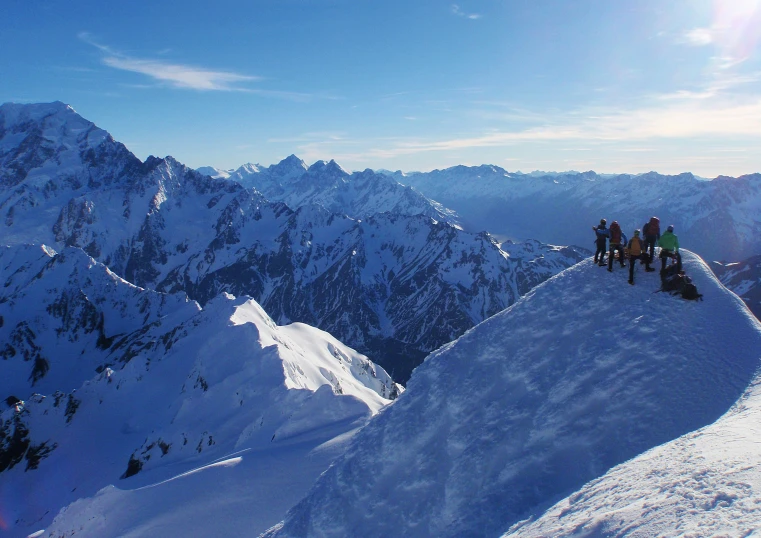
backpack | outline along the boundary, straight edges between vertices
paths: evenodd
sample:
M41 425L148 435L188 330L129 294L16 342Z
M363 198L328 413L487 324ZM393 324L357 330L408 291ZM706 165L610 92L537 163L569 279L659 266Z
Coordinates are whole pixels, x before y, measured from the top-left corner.
M676 266L670 266L662 275L662 285L661 290L675 295L679 295L686 300L697 300L702 298L702 294L698 292L697 288L690 277L676 271Z
M638 258L642 253L642 243L640 238L634 237L629 243L629 251L630 257L634 258Z
M649 222L648 229L649 234L652 235L657 235L660 233L659 220L657 217L652 217Z
M686 282L685 276L678 273L673 275L664 277L662 280L661 290L673 294L681 294L685 288Z
M685 279L685 284L683 289L681 293L682 297L687 300L697 300L702 299L702 294L699 293L695 285L692 281L690 277L686 276Z
M649 235L649 223L645 223L642 227L642 232L643 236L645 236Z
M620 244L621 240L621 229L619 225L614 222L609 228L610 234L610 244Z

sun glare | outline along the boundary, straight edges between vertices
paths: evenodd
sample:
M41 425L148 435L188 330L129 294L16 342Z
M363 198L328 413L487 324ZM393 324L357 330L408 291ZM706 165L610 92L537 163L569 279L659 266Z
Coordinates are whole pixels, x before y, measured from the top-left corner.
M714 19L712 30L716 40L729 60L736 62L740 62L749 58L758 43L761 36L761 0L714 0Z

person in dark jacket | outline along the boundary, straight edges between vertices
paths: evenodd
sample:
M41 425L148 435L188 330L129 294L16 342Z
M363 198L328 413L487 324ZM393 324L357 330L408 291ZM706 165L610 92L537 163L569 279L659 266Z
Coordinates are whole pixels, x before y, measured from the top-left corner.
M635 230L632 238L627 245L627 249L629 256L629 278L628 283L634 285L634 269L637 260L642 260L646 267L647 273L656 270L650 267L650 262L649 257L646 251L646 243L640 239L640 229Z
M659 239L658 245L661 249L660 256L662 264L661 268L661 272L665 271L667 260L669 258L676 258L677 271L681 273L682 267L681 256L679 252L679 244L678 237L673 233L674 227L673 225L669 225L666 232Z
M615 252L618 251L620 264L623 269L625 266L624 244L622 244L622 237L623 235L620 227L617 221L613 221L609 229L610 236L609 245L608 272L612 272L613 263L615 256Z
M606 249L606 242L610 234L609 230L606 227L606 219L602 218L598 226L594 226L593 229L595 231L596 237L595 243L596 245L596 251L594 257L594 262L600 266L605 266L605 262L604 260ZM598 260L598 254L599 256L599 263Z
M643 228L642 232L644 236L646 247L649 251L649 262L652 263L654 259L654 256L656 243L661 237L658 217L653 216Z

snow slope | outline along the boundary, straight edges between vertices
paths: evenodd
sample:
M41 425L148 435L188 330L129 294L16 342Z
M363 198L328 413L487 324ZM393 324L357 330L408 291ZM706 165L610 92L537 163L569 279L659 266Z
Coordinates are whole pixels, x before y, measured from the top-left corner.
M652 448L716 421L737 401L756 374L761 358L761 328L742 302L719 283L702 260L685 251L685 267L704 296L704 302L690 302L657 291L659 276L638 269L635 286L628 286L626 270L610 273L586 260L536 287L512 307L478 325L454 342L431 354L412 376L406 393L358 433L347 452L317 482L310 492L268 536L389 536L495 536L533 515L616 466Z
M4 284L0 291L0 356L3 360L0 396L3 400L10 396L25 399L33 392L51 394L57 390L68 392L78 388L96 372L109 367L118 368L143 348L199 312L201 308L183 294L168 295L140 288L125 281L88 256L80 249L67 247L60 254L45 245L21 245L13 247L0 247L0 275Z
M76 248L54 255L38 248L14 247L4 254L11 259L25 258L39 264L32 251L51 257L36 280L46 286L33 295L34 282L21 287L8 303L29 299L26 310L12 310L13 318L37 330L32 348L50 358L50 371L34 389L46 388L45 394L18 391L27 382L25 376L2 376L0 388L4 395L13 390L24 400L9 406L0 416L0 519L10 525L11 536L22 536L48 524L60 508L80 498L89 497L111 483L127 490L156 483L230 457L289 459L291 468L276 465L260 484L255 475L228 476L236 491L249 488L248 497L266 498L265 491L278 476L285 477L284 493L238 524L258 525L261 531L276 521L276 516L297 500L335 454L330 441L356 429L401 391L385 371L323 331L299 324L279 328L254 300L221 295L200 311L183 297L167 298L121 281ZM182 316L164 309L159 323L147 324L127 356L114 352L120 359L95 373L94 366L114 356L96 352L94 341L100 338L117 342L110 331L118 327L112 318L123 316L123 327L132 323L133 304L146 306L144 315L151 316L156 304L179 304ZM61 316L47 316L42 290L51 290L51 301L92 278L92 291L100 291L103 297L86 294L105 313L104 327L86 332L79 323L61 324L60 319L78 320L82 305L74 302L61 306ZM196 502L197 513L212 517L213 510L202 505L216 481L214 471L161 488L164 512L153 514L158 518L176 517L184 502ZM4 372L14 373L13 364L26 364L18 355L3 362ZM151 496L129 495L135 503L152 505ZM259 473L258 462L246 462L239 469ZM200 483L198 491L186 491L182 482ZM73 390L68 386L89 371L88 377ZM133 525L148 524L150 517L130 519ZM312 462L301 467L293 462L312 457ZM68 273L79 278L66 281ZM104 515L108 527L112 515Z
M761 448L758 440L761 435L761 394L758 377L745 394L729 412L715 423L663 445L654 448L640 456L616 467L556 504L535 520L520 522L505 537L560 537L591 538L616 537L647 538L655 536L756 536L761 530Z

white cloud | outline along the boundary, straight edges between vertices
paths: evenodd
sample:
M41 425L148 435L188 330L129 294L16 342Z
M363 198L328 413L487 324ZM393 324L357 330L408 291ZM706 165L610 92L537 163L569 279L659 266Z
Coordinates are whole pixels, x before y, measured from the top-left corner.
M525 144L538 143L562 143L558 150L575 143L581 144L574 151L597 144L603 144L610 149L615 148L625 153L634 154L653 151L664 141L670 140L688 148L695 139L713 138L717 140L738 139L761 141L761 98L757 97L741 104L722 96L698 99L684 94L680 100L676 95L664 100L654 99L648 106L625 109L607 109L593 108L574 110L534 119L534 125L524 129L491 131L469 136L440 139L400 138L385 140L364 140L353 139L351 144L325 140L300 147L307 156L328 154L343 161L354 162L383 161L428 153L452 154L479 148L526 148Z
M81 40L96 48L103 54L101 61L104 65L116 69L140 74L148 77L154 81L157 85L183 89L189 89L201 91L220 91L243 92L264 96L299 101L308 101L313 97L309 94L275 90L267 90L249 87L243 84L261 80L261 77L246 75L231 71L217 70L195 66L170 62L163 60L139 58L122 53L93 39L89 33L81 32L78 36ZM143 88L147 85L138 85Z
M168 63L163 61L114 56L106 56L102 60L105 65L114 68L146 75L161 83L166 83L173 87L200 90L241 91L245 91L245 88L235 87L236 83L258 80L258 78L225 71L217 71L186 65Z
M462 10L459 5L455 4L451 4L451 12L456 15L465 18L472 20L476 20L481 18L481 15L477 13L467 13Z
M695 28L683 34L684 43L695 46L705 46L715 42L714 30L707 28Z

